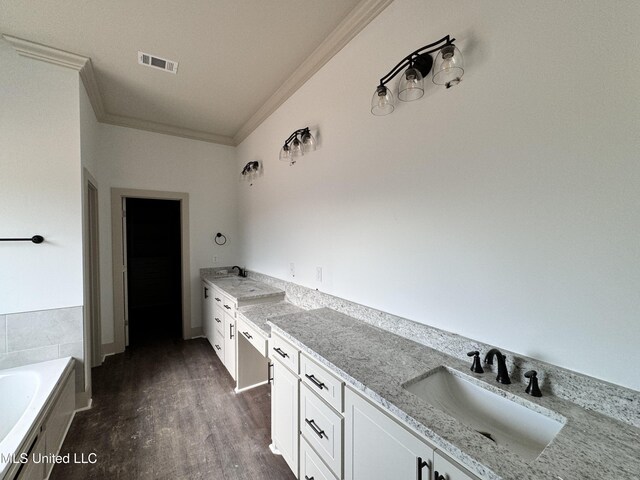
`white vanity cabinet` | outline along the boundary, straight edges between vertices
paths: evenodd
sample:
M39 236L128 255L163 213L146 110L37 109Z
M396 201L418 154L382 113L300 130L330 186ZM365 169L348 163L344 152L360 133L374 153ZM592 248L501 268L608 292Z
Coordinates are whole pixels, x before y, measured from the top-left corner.
M224 327L223 331L224 339L224 359L223 363L233 379L236 380L236 322L234 317L230 313L223 313L224 321Z
M477 480L477 478L450 460L440 452L436 451L434 454L434 480Z
M430 480L434 449L362 397L346 387L345 392L345 466L345 480L386 480L390 479L417 480Z
M281 454L293 472L297 475L298 469L299 427L298 419L299 397L299 380L296 371L289 370L292 364L298 365L297 358L299 354L298 350L283 339L273 333L272 339L277 338L278 350L270 349L270 356L273 361L273 376L271 394L272 406L271 410L272 434L272 452ZM286 357L282 356L279 351L286 352ZM281 359L291 360L285 364Z
M350 389L345 388L345 480L386 480L393 478L413 480L480 480L453 462L449 458L412 432L406 427L361 396Z
M202 310L202 326L203 334L213 346L213 336L214 332L213 325L213 308L212 287L202 280L201 290Z

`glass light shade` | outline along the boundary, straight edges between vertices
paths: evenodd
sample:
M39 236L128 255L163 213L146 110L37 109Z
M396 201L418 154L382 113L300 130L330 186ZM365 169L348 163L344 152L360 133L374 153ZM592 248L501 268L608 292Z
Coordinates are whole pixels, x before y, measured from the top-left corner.
M435 61L433 72L433 83L439 85L445 85L448 89L449 87L459 84L464 73L463 57L460 50L452 44L444 47L439 51Z
M291 157L297 157L302 156L304 152L303 151L302 144L298 138L296 136L292 142L290 148Z
M316 141L315 139L309 131L305 131L302 135L302 148L305 154L306 153L316 150Z
M391 92L387 87L383 86L378 86L375 91L371 102L371 113L377 116L387 115L393 112L394 108L394 98Z
M398 96L399 100L406 102L417 100L424 95L424 84L423 77L420 71L412 66L410 66L402 75L398 87Z
M291 153L290 149L288 145L284 145L281 150L280 152L279 159L283 161L291 161Z

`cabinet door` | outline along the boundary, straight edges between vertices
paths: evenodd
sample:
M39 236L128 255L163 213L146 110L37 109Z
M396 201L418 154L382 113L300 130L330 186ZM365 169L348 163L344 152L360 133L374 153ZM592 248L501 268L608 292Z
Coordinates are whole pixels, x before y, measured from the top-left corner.
M224 315L224 329L223 333L224 337L224 364L234 380L236 379L236 332L235 319L231 317L232 316L226 313Z
M386 414L349 389L345 389L345 480L379 480L400 479L407 480L431 478L430 472L432 464L433 449Z
M436 451L434 455L434 480L477 480L477 478L464 470L442 454Z
M202 282L202 318L201 323L203 331L203 335L209 338L209 324L210 326L209 318L211 315L211 310L212 306L211 299L212 289L204 282Z
M293 472L297 475L298 469L298 441L299 437L298 416L299 382L298 377L292 373L278 361L273 361L273 375L271 396L272 406L272 439L274 447L279 451Z

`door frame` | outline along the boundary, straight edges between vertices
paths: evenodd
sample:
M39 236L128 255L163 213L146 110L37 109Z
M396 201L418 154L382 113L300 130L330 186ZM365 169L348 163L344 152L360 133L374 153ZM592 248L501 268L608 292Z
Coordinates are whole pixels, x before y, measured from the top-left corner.
M99 232L99 193L98 182L84 166L82 172L83 247L83 338L84 378L85 385L84 397L79 404L87 405L92 395L91 368L102 363L101 320L100 277ZM94 362L98 357L99 363Z
M125 351L125 316L124 283L123 276L124 272L123 263L125 245L123 240L123 199L128 198L134 198L164 200L178 200L180 204L181 238L182 290L182 339L191 339L191 290L190 265L189 214L189 193L117 188L111 188L112 251L114 326L114 342L115 352L119 353Z

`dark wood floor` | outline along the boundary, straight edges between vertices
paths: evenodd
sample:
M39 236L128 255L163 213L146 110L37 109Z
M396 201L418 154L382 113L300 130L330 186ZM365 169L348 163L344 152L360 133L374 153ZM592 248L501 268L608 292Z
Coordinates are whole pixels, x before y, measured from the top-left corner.
M239 394L233 393L233 381L204 338L188 341L162 340L128 349L126 353L108 357L103 366L93 369L93 409L76 414L60 454L97 453L97 464L60 464L54 467L51 480L96 479L264 479L285 480L296 479L282 458L270 453L270 386L264 386Z

